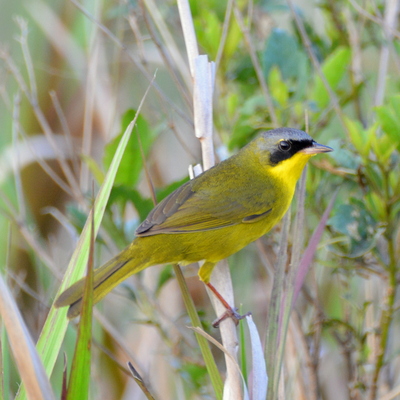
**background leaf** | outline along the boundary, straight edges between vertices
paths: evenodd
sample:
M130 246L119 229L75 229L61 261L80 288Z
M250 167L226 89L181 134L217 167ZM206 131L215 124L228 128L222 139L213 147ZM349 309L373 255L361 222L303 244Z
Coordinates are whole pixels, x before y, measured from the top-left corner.
M115 180L115 186L120 184L132 187L138 182L143 163L138 136L145 155L149 152L154 136L146 120L143 116L139 115L132 135L131 136L126 150L121 161ZM111 163L117 147L126 128L136 115L136 110L127 110L123 117L121 124L121 133L112 140L105 148L103 161L106 169L108 169Z

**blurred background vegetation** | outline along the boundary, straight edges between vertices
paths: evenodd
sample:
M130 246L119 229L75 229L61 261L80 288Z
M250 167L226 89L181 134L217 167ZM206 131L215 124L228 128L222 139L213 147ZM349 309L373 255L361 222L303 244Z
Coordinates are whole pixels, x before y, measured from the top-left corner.
M285 355L283 380L286 399L400 399L400 332L397 289L400 252L399 212L400 208L400 73L397 0L192 1L191 8L201 52L217 63L214 103L214 142L218 160L237 151L261 130L284 126L306 129L314 139L335 149L334 153L313 159L307 173L306 212L303 241L307 242L336 190L337 199L292 316ZM94 263L100 264L132 240L134 230L153 206L138 139L139 134L147 169L159 200L187 179L187 165L201 162L200 146L193 133L190 75L177 6L174 1L84 1L80 9L71 1L21 1L3 1L0 16L1 60L0 225L3 232L0 248L1 268L32 336L36 341L91 206L93 179L97 190L109 166L121 134L129 123L152 77L156 76L116 178L96 246ZM120 367L133 357L157 399L203 399L215 397L192 332L186 328L189 322L170 266L149 269L125 282L99 305L102 321L95 319L91 393L93 399L140 399L142 395L136 384ZM281 227L229 259L237 303L252 311L262 339L266 337L268 308ZM202 284L198 282L195 268L187 267L184 273L207 332L218 338L219 333L209 326L214 317ZM20 377L8 349L5 331L2 327L2 363L4 399L14 398ZM62 351L50 381L57 396L61 392L63 362ZM77 333L71 323L62 350L71 355ZM223 357L217 349L214 353L223 373Z

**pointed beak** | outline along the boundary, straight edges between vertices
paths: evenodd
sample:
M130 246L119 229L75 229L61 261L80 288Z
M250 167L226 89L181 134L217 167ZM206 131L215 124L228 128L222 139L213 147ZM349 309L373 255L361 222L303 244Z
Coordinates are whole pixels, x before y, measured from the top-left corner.
M310 155L314 155L320 153L325 153L333 151L333 149L332 148L328 146L322 145L316 142L313 142L312 146L300 150L301 153Z

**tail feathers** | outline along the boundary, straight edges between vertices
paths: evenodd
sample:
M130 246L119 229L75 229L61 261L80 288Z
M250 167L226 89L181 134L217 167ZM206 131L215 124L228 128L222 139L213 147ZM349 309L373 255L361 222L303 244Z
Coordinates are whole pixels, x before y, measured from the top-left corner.
M143 262L130 254L129 247L123 251L104 265L94 270L93 304L98 302L115 287L129 276L151 265ZM55 303L56 307L70 306L67 315L70 319L79 315L82 307L82 298L84 290L85 278L82 278L62 293L57 299Z

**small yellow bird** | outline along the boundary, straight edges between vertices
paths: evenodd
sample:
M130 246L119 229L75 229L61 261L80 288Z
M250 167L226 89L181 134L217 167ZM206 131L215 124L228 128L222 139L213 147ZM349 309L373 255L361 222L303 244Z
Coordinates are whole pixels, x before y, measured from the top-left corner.
M104 265L94 270L94 303L98 302L117 285L131 275L153 265L171 263L179 263L184 265L205 260L199 270L199 278L213 290L227 308L231 308L209 283L212 270L217 262L235 253L268 232L285 214L292 200L297 182L308 160L318 153L331 152L332 148L317 143L305 132L289 128L280 128L262 133L236 154L184 184L160 202L136 230L136 237L130 245ZM83 278L61 294L55 302L57 307L69 306L68 317L73 318L80 313L84 284Z

